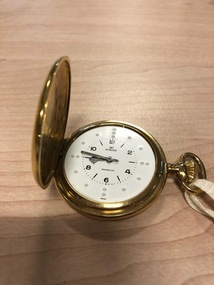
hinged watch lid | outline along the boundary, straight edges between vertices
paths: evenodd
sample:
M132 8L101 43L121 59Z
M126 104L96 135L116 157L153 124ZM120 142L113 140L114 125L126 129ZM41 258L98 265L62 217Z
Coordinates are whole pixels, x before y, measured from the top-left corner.
M60 151L61 150L68 116L70 96L70 90L71 80L70 65L68 57L63 57L55 62L49 73L39 100L38 108L36 116L35 126L33 135L32 154L32 166L35 179L42 188L46 188L50 182L53 176L58 162Z

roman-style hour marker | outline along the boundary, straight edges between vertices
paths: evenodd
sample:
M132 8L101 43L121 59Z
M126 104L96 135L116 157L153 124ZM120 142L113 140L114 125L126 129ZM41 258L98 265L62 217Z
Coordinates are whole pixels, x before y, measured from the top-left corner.
M100 143L103 147L103 144L101 140L100 139Z
M93 179L99 174L97 173L91 178Z
M121 181L118 175L117 178L121 184Z

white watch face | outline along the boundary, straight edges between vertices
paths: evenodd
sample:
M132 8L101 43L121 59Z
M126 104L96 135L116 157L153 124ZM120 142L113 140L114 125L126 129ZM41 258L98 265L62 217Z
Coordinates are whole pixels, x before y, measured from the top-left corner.
M125 127L117 126L107 126L93 127L80 135L76 139L70 146L67 151L64 162L64 171L68 182L75 191L86 199L97 202L121 202L132 198L144 191L151 181L155 172L155 157L151 147L144 137L133 130Z

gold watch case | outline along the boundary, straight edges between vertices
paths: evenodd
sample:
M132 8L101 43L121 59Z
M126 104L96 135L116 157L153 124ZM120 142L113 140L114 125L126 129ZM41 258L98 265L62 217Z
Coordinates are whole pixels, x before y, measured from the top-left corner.
M60 158L54 175L56 187L61 195L67 202L72 207L76 210L86 215L93 217L107 219L105 218L117 219L134 215L144 210L149 206L162 190L165 184L167 176L166 163L166 159L162 149L155 139L147 132L133 125L118 121L99 121L80 128L65 141L65 145L63 149L62 157ZM130 129L136 132L147 140L151 147L155 156L155 172L151 181L147 187L138 195L128 200L113 203L107 202L96 202L79 195L77 190L72 187L67 180L64 170L64 162L66 153L70 146L80 135L89 130L101 126L116 126Z
M176 171L175 165L167 164L163 150L155 139L148 133L142 129L131 124L117 121L103 121L92 123L79 129L68 138L64 138L69 108L70 96L71 76L70 65L68 57L63 57L56 61L50 71L41 94L38 106L33 136L32 153L32 163L33 173L36 181L40 187L45 188L49 185L50 181L54 177L55 184L57 189L60 194L71 207L83 214L91 217L105 219L118 219L128 217L136 214L146 209L159 195L165 184L167 177L169 171ZM75 141L77 137L91 129L100 126L118 126L130 129L142 136L149 144L154 152L156 168L152 179L148 186L138 195L128 200L113 203L105 202L95 202L80 195L77 190L72 187L68 182L64 170L64 162L66 153L70 145Z

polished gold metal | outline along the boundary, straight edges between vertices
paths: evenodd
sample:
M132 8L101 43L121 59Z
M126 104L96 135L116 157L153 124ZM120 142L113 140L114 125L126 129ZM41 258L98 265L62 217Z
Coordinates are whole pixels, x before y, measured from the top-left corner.
M32 166L35 179L42 188L46 188L53 176L57 165L59 153L61 151L62 143L64 136L69 108L70 92L70 67L69 60L67 57L63 57L55 62L49 73L40 97L35 124L32 146Z
M202 192L202 190L196 187L191 186L191 184L196 178L197 177L201 179L206 179L206 171L203 163L199 157L192 153L188 152L183 154L175 164L168 164L168 172L171 174L175 174L177 178L180 183L184 188L187 192L198 194Z
M164 187L168 174L175 174L181 185L188 191L192 193L200 193L201 190L190 185L196 177L206 179L206 172L203 163L195 154L189 153L183 154L175 164L167 163L163 150L154 137L142 129L130 124L118 121L101 121L90 124L79 129L66 140L64 137L69 108L71 76L69 59L66 57L62 57L55 63L50 71L40 98L37 113L33 137L32 152L32 163L34 176L36 181L42 188L46 188L54 176L56 187L61 195L69 205L81 213L91 217L105 219L118 219L132 216L146 209L158 196ZM156 163L155 168L155 172L150 183L141 193L134 197L124 201L112 203L106 202L96 202L86 198L79 194L78 189L75 189L67 180L64 168L64 163L66 154L71 144L81 135L89 130L102 126L116 126L129 129L137 133L141 136L148 142L152 149L154 154Z
M88 125L78 130L68 139L63 151L63 155L59 162L55 175L55 183L58 190L61 195L68 203L71 206L81 213L95 218L112 219L117 219L134 215L146 209L157 197L159 195L165 184L167 176L167 165L165 156L163 150L154 138L147 132L133 125L117 121L100 121ZM67 180L64 170L64 161L66 153L70 146L80 135L89 130L101 126L117 126L133 130L134 131L146 139L150 145L155 155L156 165L155 173L150 183L146 189L142 189L142 193L131 199L125 201L112 203L104 202L97 203L86 198L78 194L78 190L72 187Z

